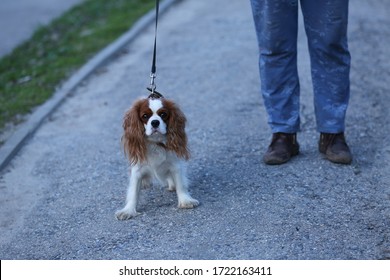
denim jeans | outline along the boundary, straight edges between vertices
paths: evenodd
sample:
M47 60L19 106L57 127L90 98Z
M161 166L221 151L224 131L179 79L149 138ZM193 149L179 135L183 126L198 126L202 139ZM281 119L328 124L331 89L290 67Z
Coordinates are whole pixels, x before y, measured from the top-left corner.
M298 1L299 0L251 0L252 9L259 48L259 64L261 83L261 90L268 116L268 121L273 133L277 132L292 133L300 131L299 104L300 88L297 67ZM331 133L343 132L345 128L345 117L349 99L350 89L349 75L350 69L350 56L347 40L348 10L348 0L300 0L309 49L314 98L314 107L318 132Z

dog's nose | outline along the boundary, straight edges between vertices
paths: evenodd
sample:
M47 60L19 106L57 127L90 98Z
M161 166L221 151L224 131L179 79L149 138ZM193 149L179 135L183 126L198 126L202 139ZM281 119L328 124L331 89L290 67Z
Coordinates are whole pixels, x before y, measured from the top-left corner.
M151 123L152 127L155 128L159 127L160 122L157 120L153 120Z

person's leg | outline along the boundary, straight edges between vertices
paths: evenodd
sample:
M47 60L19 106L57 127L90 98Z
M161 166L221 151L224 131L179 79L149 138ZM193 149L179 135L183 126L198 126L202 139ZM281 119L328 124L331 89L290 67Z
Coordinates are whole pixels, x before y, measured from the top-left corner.
M297 42L298 0L251 0L252 9L258 41L259 53L259 64L261 83L261 90L268 115L268 122L273 133L283 132L284 133L296 133L299 129L299 82L297 70Z
M349 99L350 87L349 73L350 71L350 54L348 50L347 37L348 11L348 0L301 0L301 3L311 60L311 68L313 84L315 113L316 114L317 130L324 133L337 133L344 132L345 128L345 117Z
M301 0L302 10L304 16L305 28L308 39L308 43L311 60L311 66L314 96L314 102L317 125L317 129L320 133L319 150L332 162L349 164L352 160L352 156L344 138L345 122L345 118L349 100L350 90L350 81L349 77L351 60L347 40L348 10L348 0Z

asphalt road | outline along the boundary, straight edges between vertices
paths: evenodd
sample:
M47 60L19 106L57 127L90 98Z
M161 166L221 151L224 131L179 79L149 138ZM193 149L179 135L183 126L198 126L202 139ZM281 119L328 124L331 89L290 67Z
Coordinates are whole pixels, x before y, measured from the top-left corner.
M0 57L9 53L18 45L29 38L37 28L46 24L63 13L63 12L84 0L1 0L0 5L0 24L1 28L0 37Z
M0 259L390 259L390 118L388 112L390 101L388 79L390 75L390 19L390 4L385 0L350 0L349 38L353 62L351 72L351 100L347 120L347 138L355 158L351 166L336 165L324 160L317 150L318 137L313 112L309 61L303 27L299 36L299 71L301 79L302 129L298 136L302 153L283 166L268 166L262 163L262 155L269 143L270 134L259 90L256 42L249 1L234 0L227 3L222 0L204 1L186 0L173 7L161 18L158 37L157 87L166 97L174 99L181 106L189 121L187 130L193 158L187 163L192 195L202 203L198 208L190 210L176 209L176 195L158 187L143 190L138 210L144 214L128 221L116 221L114 212L123 206L127 183L127 163L120 146L122 116L134 99L147 94L144 88L148 85L153 35L152 27L77 89L37 132L0 176Z

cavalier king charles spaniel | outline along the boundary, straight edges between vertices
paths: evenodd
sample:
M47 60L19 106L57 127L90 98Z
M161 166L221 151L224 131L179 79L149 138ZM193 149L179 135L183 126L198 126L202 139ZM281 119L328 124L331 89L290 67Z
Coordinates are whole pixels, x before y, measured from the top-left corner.
M116 212L116 218L119 220L125 220L139 215L136 209L140 188L149 184L151 179L155 178L163 184L167 185L169 191L176 191L178 199L178 208L194 208L200 203L189 194L187 178L185 172L184 160L188 160L190 155L187 145L187 137L185 131L186 118L177 105L173 102L157 95L152 94L147 98L141 99L135 102L125 115L123 125L124 133L122 137L123 146L131 164L129 184L127 192L126 203L123 209Z

